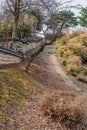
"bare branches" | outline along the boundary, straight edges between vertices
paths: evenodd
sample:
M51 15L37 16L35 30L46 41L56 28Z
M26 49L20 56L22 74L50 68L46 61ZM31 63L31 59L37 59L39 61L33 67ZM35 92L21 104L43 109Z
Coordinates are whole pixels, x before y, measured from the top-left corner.
M46 47L44 46L50 45L54 42L55 42L56 39L61 36L61 33L65 23L68 20L66 19L60 18L61 13L59 12L66 10L68 10L71 6L71 2L72 4L73 0L6 0L9 8L12 13L13 13L14 17L14 27L13 32L16 33L17 28L20 15L28 14L30 15L31 13L33 17L34 16L35 23L33 29L31 31L31 36L36 37L40 36L41 38L43 35L43 39L45 39L41 41L41 44L36 52L31 55L31 59L29 61L28 65L26 69L27 71L34 58ZM18 41L20 41L25 44L27 44L29 41L22 39L18 39ZM16 35L17 34L13 35L16 36Z
M7 4L9 8L12 13L13 14L14 14L14 10L12 8L9 2L7 1L9 0L6 0Z

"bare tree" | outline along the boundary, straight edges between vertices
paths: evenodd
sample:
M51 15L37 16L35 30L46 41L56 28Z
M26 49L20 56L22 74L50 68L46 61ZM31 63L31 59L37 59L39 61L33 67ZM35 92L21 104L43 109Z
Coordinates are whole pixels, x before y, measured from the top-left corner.
M27 72L31 64L37 55L38 55L44 50L45 46L50 45L54 42L55 42L56 39L61 36L61 34L63 27L64 24L66 19L63 20L65 21L59 20L61 19L56 16L61 13L58 13L64 10L69 10L70 7L69 3L73 2L71 1L73 0L57 0L59 1L55 0L49 0L51 1L47 0L6 0L11 13L12 13L13 17L14 15L13 37L16 37L17 35L16 33L19 19L20 13L27 12L28 12L35 16L36 18L37 23L39 22L41 32L40 30L39 32L37 28L38 24L36 24L35 28L32 33L35 35L33 36L41 35L43 36L43 40L42 40L40 45L37 51L32 54L31 55L27 66L26 69ZM27 40L17 39L17 40L22 42L28 44L29 41ZM52 36L48 41L48 39L47 37L50 33Z
M39 34L40 34L44 36L44 40L41 41L41 44L37 51L32 54L30 59L29 60L28 64L26 68L26 70L27 72L31 64L37 55L39 55L41 51L42 52L44 50L45 46L50 45L54 42L55 42L56 39L61 36L62 29L65 22L66 21L59 21L61 20L57 19L56 14L61 10L62 6L63 6L64 6L62 2L58 1L60 2L57 2L54 0L55 1L51 0L52 1L46 0L36 0L35 3L32 3L31 1L31 6L29 2L29 12L31 9L31 13L33 13L36 17L38 22L39 19L41 19L41 29L42 33L37 31L36 29L37 32L34 33ZM47 37L51 32L52 36L50 39L49 41ZM62 8L64 9L62 10L66 9L67 6L66 6ZM64 4L67 4L67 2L64 2ZM39 14L37 10L39 10L40 13Z
M13 32L12 36L13 38L17 37L17 30L18 24L20 13L21 6L20 8L22 0L6 0L8 6L11 14L12 14L14 21L13 28Z

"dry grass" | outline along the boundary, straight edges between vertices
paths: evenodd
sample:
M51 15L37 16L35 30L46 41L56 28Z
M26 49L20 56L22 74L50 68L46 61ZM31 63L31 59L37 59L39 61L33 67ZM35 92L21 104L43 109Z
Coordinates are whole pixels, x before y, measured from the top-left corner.
M57 41L56 47L58 51L57 50L58 54L57 52L59 59L60 57L61 62L65 67L67 72L72 75L77 77L77 79L79 79L84 82L86 81L87 77L87 33L83 31L79 30L81 31L77 31L71 34L72 35L68 34L64 34L66 35L64 37ZM81 78L78 78L79 77Z
M87 111L86 110L84 106L82 98L78 95L72 93L64 92L52 92L52 93L47 95L41 99L40 104L40 108L42 109L40 109L43 116L48 117L52 122L56 123L60 123L62 127L66 128L68 130L86 130L87 126L86 122L85 121L85 117L86 119L85 115Z
M9 116L14 114L16 110L15 109L15 108L24 106L24 105L32 99L32 96L35 96L39 94L43 93L43 89L40 84L30 77L30 75L25 72L22 71L22 70L14 68L12 70L12 68L10 69L1 69L0 72L0 130L7 124Z

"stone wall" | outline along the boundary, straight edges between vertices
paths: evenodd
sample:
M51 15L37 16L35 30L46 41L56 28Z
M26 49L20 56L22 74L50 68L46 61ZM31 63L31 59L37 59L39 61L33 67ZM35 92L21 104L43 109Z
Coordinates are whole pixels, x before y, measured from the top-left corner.
M17 63L21 62L21 58L18 57L13 55L6 52L0 51L0 65L4 64L8 64ZM36 43L37 42L31 42L33 43L28 43L30 44L26 45L25 44L21 46L21 51L22 49L23 54L26 54L26 52L30 51L40 46L41 43L40 42Z
M0 51L0 65L4 64L8 64L17 63L21 62L21 58L14 56L10 54L6 53Z

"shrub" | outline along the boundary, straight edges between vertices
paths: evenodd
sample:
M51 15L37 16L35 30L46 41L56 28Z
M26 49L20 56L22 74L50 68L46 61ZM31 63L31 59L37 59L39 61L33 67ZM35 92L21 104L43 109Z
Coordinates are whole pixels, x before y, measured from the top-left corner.
M54 92L56 93L49 94L45 97L41 99L41 103L40 106L42 115L46 117L49 117L52 122L57 123L59 122L60 124L68 129L75 130L78 128L80 130L85 129L83 130L87 130L84 128L87 128L86 124L84 120L85 120L86 109L83 108L85 108L81 97L80 96L76 96L76 94L64 92Z

